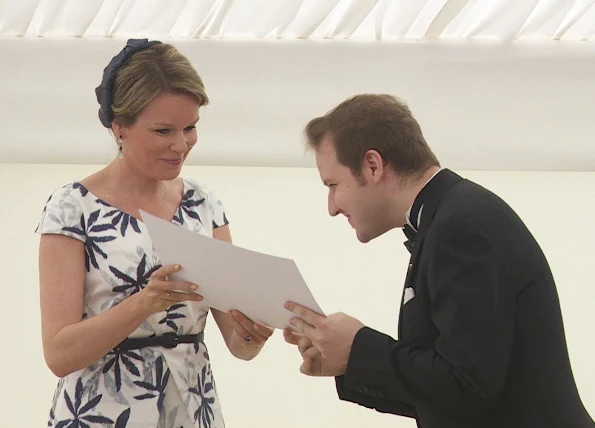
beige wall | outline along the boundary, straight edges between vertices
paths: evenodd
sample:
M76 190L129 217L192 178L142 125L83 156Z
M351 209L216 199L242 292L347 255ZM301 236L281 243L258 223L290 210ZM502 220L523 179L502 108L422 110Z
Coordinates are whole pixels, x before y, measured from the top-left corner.
M205 182L222 198L227 210L235 242L242 247L295 259L318 301L326 312L345 311L375 328L395 336L401 289L408 258L400 231L394 231L366 245L359 244L346 220L330 218L326 210L326 194L315 169L216 167L185 167L184 174ZM56 380L45 366L40 341L37 260L38 237L34 231L47 196L58 187L93 172L97 166L73 165L34 165L0 164L0 193L2 197L0 216L2 291L0 295L0 313L3 329L0 365L3 369L0 413L3 427L44 427ZM557 280L573 368L583 400L591 414L595 416L595 372L593 368L595 325L593 314L595 287L592 273L595 199L595 173L545 173L461 172L466 176L494 190L514 207L537 237L548 257ZM207 322L206 339L209 349L228 427L351 427L368 426L377 428L414 427L413 421L379 413L337 400L332 380L307 378L298 373L300 357L283 342L281 333L277 332L259 358L249 363L233 359L226 350L214 322Z

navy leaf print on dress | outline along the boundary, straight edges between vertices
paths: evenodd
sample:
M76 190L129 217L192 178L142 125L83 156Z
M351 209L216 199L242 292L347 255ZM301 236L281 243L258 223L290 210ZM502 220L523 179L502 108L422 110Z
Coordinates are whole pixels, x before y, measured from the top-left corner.
M76 234L81 236L85 236L86 232L84 231L86 230L84 214L81 214L80 219L80 227L69 226L67 227L63 227L62 230L68 232Z
M195 190L191 189L184 194L181 202L176 214L173 219L175 221L181 225L185 224L184 223L184 213L189 217L201 222L200 216L195 208L201 205L205 200L205 198L197 199L191 199L195 194Z
M124 282L125 284L114 287L112 291L119 293L133 294L139 292L147 285L152 274L161 267L161 265L157 265L151 268L147 271L147 257L145 253L137 267L136 275L136 279L120 271L113 266L109 266L110 271L118 278Z
M116 391L120 391L122 387L120 361L124 365L127 371L133 375L139 377L140 373L133 360L144 362L144 360L140 355L133 351L122 351L118 349L114 349L107 355L111 357L106 363L102 370L103 374L108 373L113 366L114 370L114 376L116 387Z
M49 428L128 428L136 422L146 426L166 426L170 428L212 428L224 425L206 345L203 341L184 345L175 352L162 351L156 347L128 350L115 348L94 363L61 379L56 389L46 422ZM162 264L140 217L135 217L102 200L78 181L57 190L47 199L36 233L58 233L78 239L83 243L86 267L82 311L85 320L98 316L147 286L151 276ZM175 208L173 223L193 232L212 237L212 221L220 225L228 222L222 203L197 183L183 179L183 192L178 193L179 205ZM209 309L182 302L169 302L169 307L146 318L129 336L134 337L148 337L172 334L195 334L203 332Z
M105 214L104 213L104 218L113 217L111 220L111 224L115 227L120 223L120 232L123 238L124 237L129 225L136 233L141 233L141 230L139 226L138 221L135 217L128 214L118 209L115 208ZM113 207L101 199L97 199L97 202L102 205L110 208L114 208Z
M130 407L120 414L120 415L117 419L114 428L126 428L127 423L130 415Z
M189 388L189 392L197 396L199 400L199 405L194 414L194 419L198 422L200 427L210 428L212 420L214 416L212 405L215 401L214 396L207 397L206 394L214 390L212 382L207 382L207 364L202 369L202 378L199 374L197 377L197 383L195 387Z
M133 397L138 400L148 399L158 397L157 406L158 411L161 411L164 398L165 398L165 392L169 378L170 372L169 367L164 374L163 372L163 357L156 358L155 367L155 383L154 385L148 382L139 381L135 381L134 384L145 389L150 392Z
M94 234L111 230L115 230L115 228L111 223L105 224L96 224L97 220L99 216L100 210L98 209L89 216L88 225L88 236L85 244L86 250L86 263L87 271L90 271L90 264L97 269L99 269L96 254L100 255L105 259L107 259L107 254L100 248L99 243L104 243L112 241L117 237L109 235L99 236Z
M174 320L184 318L187 316L181 313L175 312L178 309L183 308L187 305L179 303L180 304L175 304L166 309L166 315L159 322L159 324L164 324L164 323L172 329L177 332L179 327Z
M106 417L90 413L99 403L102 398L101 394L98 395L91 400L83 404L83 392L84 390L81 378L79 378L76 385L74 403L66 390L64 393L65 400L68 408L71 413L72 417L58 422L55 428L88 428L92 427L88 423L107 425L115 423L112 420Z
M223 215L223 220L222 224L218 224L214 221L216 220L212 220L212 228L215 229L219 227L224 226L229 224L229 222L224 212Z
M76 182L71 186L75 189L78 189L82 197L84 197L88 194L88 190L80 183Z

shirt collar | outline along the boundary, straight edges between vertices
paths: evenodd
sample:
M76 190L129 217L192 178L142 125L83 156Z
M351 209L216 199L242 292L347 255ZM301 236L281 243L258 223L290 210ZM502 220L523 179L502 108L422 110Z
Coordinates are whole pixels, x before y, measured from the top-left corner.
M423 209L423 203L416 216L417 217L413 219L413 223L410 218L413 205L409 208L406 214L406 220L408 225L416 231L417 231L418 228L421 220L421 217ZM440 169L430 177L424 185L424 187L441 171L445 168L440 168Z

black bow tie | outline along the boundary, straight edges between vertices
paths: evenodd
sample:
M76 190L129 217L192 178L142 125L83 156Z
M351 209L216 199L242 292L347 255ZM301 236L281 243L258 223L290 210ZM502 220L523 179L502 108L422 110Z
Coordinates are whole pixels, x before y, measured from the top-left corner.
M403 226L403 231L408 240L404 242L404 244L408 251L411 253L413 248L415 237L417 232L416 231L413 227L408 224L405 224L404 228Z

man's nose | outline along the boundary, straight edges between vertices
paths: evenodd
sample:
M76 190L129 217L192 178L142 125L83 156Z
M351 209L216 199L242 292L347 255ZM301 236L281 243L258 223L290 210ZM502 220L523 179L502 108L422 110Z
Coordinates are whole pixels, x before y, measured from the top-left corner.
M329 215L333 217L336 216L339 212L335 203L333 195L329 191L328 200L328 207Z

